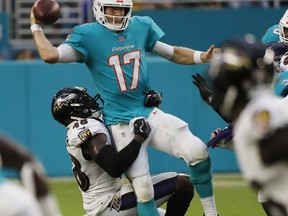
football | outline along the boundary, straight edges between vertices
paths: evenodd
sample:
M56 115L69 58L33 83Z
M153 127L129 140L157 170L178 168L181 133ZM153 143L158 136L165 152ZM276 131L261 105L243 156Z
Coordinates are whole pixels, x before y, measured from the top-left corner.
M60 7L57 1L53 0L37 0L34 4L33 10L35 18L43 24L47 25L55 23L60 17L61 15L60 11Z

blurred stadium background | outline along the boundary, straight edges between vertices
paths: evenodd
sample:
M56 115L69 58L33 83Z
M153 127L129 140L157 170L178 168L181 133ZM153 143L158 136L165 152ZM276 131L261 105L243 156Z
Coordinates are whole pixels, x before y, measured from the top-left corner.
M51 65L43 63L38 56L32 39L29 16L34 0L0 0L0 81L2 101L0 111L0 132L18 141L26 147L43 162L49 177L72 177L70 161L65 149L65 130L53 120L50 111L51 100L55 93L62 87L75 85L88 87L89 94L96 91L91 76L85 66L81 64L63 64ZM200 50L205 50L212 44L218 45L227 38L239 36L249 33L253 34L260 39L268 27L278 23L288 6L288 1L274 0L260 0L256 1L238 0L134 0L134 15L146 15L152 17L166 34L163 38L164 42L179 46L185 46ZM160 108L189 122L192 132L205 141L209 141L210 133L217 127L224 127L225 123L202 100L192 83L191 74L198 73L205 73L207 65L186 66L173 64L167 61L151 55L148 60L152 87L158 91L162 92L164 101ZM94 20L91 8L92 0L58 0L61 7L61 17L56 24L44 27L45 34L55 45L59 45L71 30L73 26ZM151 174L166 171L188 172L188 168L184 162L150 148L150 164ZM234 152L221 149L210 149L214 174L221 174L240 173ZM13 177L13 172L8 172ZM253 199L257 196L253 194ZM96 43L100 41L92 41Z

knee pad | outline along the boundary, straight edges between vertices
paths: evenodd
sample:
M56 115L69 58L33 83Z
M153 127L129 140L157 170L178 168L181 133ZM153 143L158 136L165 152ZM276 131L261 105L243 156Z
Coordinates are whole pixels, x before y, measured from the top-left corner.
M190 178L190 180L194 185L206 183L212 180L211 161L209 156L207 159L193 166L190 166L191 173Z
M132 186L134 187L135 193L137 197L137 201L141 203L142 202L147 202L154 198L154 193L153 184L151 180L150 173L146 174L146 175L131 179L132 181Z

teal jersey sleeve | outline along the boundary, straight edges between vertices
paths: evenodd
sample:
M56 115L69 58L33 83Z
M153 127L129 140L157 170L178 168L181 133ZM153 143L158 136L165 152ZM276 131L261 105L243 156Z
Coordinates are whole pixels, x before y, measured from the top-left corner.
M152 51L154 47L156 42L162 37L164 36L164 33L153 20L149 17L135 17L135 19L139 19L143 21L140 22L142 22L148 26L150 26L148 34L147 45L147 51L151 52Z
M109 30L105 27L96 22L75 27L72 33L68 36L66 41L64 42L83 54L85 63L92 75L97 89L104 101L103 116L106 124L108 125L120 122L129 122L132 118L140 116L147 117L153 108L144 107L145 93L151 89L147 64L146 53L151 51L159 39L164 36L164 32L158 27L150 17L142 17L136 16L131 18L128 26L124 31L118 32L114 32Z
M279 34L279 25L275 25L267 29L263 37L262 38L262 43L265 44L272 42L275 42L280 41Z
M79 52L84 56L84 62L86 61L88 56L87 49L82 45L85 44L86 39L86 35L89 35L89 32L91 28L92 27L90 26L94 24L83 24L84 25L76 26L74 27L72 31L68 36L64 42L63 44L67 44L69 45ZM83 61L79 61L82 62L83 62Z

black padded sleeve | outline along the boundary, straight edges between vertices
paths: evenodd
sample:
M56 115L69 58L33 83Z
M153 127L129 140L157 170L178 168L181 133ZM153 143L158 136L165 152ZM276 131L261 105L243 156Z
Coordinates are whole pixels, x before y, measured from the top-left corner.
M100 150L96 159L96 163L100 165L110 176L115 177L119 177L130 167L137 157L139 153L141 145L139 142L134 139L128 144L128 145L119 152L117 154L117 152L111 145L107 145Z

